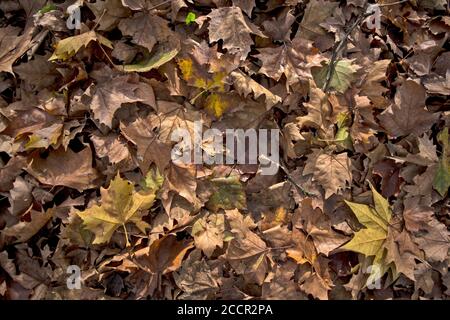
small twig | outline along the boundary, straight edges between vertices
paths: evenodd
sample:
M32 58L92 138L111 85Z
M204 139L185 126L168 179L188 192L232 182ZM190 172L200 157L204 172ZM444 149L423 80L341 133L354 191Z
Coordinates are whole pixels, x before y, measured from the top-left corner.
M103 17L107 10L108 9L104 9L102 13L102 14L99 19L95 25L92 30L95 30L97 28L101 21Z
M410 1L408 0L403 0L395 2L392 3L378 4L378 7L382 7L395 5L404 3Z
M343 38L340 41L335 48L332 53L332 57L331 57L327 72L326 81L322 88L322 90L326 93L328 92L332 77L334 73L338 55L347 43L348 37L359 24L367 17L373 14L373 12L368 13L361 13L350 27L345 33Z
M167 1L163 1L163 2L153 6L154 7L149 8L148 11L152 10L158 7L168 3L173 1L171 0L165 0Z

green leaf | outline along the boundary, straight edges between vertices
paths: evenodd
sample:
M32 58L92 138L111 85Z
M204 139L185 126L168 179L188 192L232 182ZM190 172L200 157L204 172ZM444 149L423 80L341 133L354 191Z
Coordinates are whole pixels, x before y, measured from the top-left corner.
M38 12L39 13L44 14L51 11L56 10L57 10L57 8L53 3L49 3L51 4L48 4L41 8Z
M343 59L336 62L334 71L331 77L330 83L329 87L334 89L338 92L343 93L349 88L351 83L355 78L355 74L359 68L351 63L354 61L347 59ZM329 63L327 63L321 67L315 67L311 68L311 71L316 84L319 88L323 88L327 80L328 71L329 67Z
M337 119L337 124L338 130L336 133L335 137L335 141L336 145L340 146L344 149L353 150L353 145L349 129L350 118L347 112L342 112L338 114Z
M186 25L190 25L191 23L195 22L196 18L196 14L192 12L189 12L186 17L185 21Z
M143 60L135 64L125 65L124 64L123 68L125 72L147 72L151 70L159 67L173 59L177 55L179 51L178 49L173 49L168 51L159 49L152 55L149 54L145 56Z

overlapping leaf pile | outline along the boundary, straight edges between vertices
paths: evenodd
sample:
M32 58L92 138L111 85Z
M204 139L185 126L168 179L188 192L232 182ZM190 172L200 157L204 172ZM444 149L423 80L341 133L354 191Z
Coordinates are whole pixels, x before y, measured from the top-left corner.
M449 135L450 117L448 98L450 94L449 9L445 0L378 1L382 21L378 27L366 13L366 0L329 1L325 0L80 0L76 1L4 0L0 4L0 297L8 299L250 299L388 299L405 298L438 299L450 297ZM171 162L172 132L179 127L193 133L195 120L202 120L205 128L280 129L280 169L276 175L262 175L257 165L181 165ZM68 289L66 270L71 264L81 268L82 289ZM72 5L81 10L80 29L69 29L67 8ZM208 153L208 141L203 141L202 149Z

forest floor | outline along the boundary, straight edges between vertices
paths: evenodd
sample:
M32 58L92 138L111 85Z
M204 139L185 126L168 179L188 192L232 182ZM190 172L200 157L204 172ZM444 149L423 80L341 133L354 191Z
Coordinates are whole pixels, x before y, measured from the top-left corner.
M369 3L365 0L66 0L5 0L0 2L0 298L5 299L448 299L450 295L450 201L448 194L450 183L450 51L450 9L446 0L385 0ZM250 143L237 142L237 151L232 151L224 132L247 134Z

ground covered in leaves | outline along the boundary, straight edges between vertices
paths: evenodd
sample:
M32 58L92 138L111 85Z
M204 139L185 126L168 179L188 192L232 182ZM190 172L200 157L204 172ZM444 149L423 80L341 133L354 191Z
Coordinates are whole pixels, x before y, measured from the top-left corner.
M74 1L2 0L0 6L0 297L7 299L444 299L450 297L449 246L449 184L450 67L448 2L442 0L378 1L381 15L378 27L366 12L366 0L329 1L325 0L83 0ZM204 128L280 129L280 167L276 175L262 175L258 165L178 165L171 161L173 129L183 128L192 133L195 120L202 120ZM82 289L67 288L68 266L80 267ZM67 8L74 4L82 12L78 29L67 23ZM201 149L211 151L206 138Z

